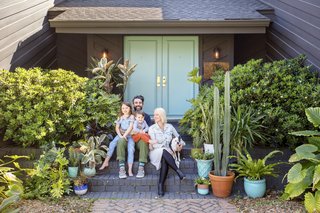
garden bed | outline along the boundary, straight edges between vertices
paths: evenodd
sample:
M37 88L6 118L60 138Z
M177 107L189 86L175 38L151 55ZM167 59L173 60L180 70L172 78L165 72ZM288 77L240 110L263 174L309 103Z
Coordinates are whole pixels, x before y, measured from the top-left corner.
M70 213L82 213L91 212L92 205L94 200L92 199L83 199L76 196L66 196L57 201L49 200L23 200L19 201L16 205L17 208L19 208L21 213L49 213L56 212L65 213L63 212Z
M280 199L281 193L279 192L269 192L265 197L261 198L253 199L246 197L235 196L230 202L232 204L236 206L239 211L239 212L248 213L253 213L278 212L284 212L288 213L292 212L297 213L305 213L306 211L305 209L302 201L285 201Z

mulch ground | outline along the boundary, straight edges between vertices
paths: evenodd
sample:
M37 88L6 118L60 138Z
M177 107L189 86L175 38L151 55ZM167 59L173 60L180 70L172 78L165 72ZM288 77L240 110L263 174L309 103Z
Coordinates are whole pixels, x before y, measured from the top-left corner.
M92 205L94 201L93 199L83 199L76 196L66 196L61 199L57 201L49 200L22 200L18 203L16 208L19 208L21 213L54 213L52 212L59 213L84 213L91 212L92 206Z
M231 200L230 203L234 205L238 208L239 212L246 213L267 213L265 212L272 213L278 213L282 212L287 213L305 213L306 211L304 207L304 205L302 201L285 201L280 199L281 193L279 192L269 192L265 197L261 198L252 199L247 197L236 197Z
M280 199L281 193L277 192L271 192L263 198L252 199L247 197L243 197L237 196L230 200L229 202L237 207L238 211L244 213L278 213L282 212L289 213L305 213L306 211L302 201L284 201ZM76 196L66 196L58 201L48 200L22 200L15 206L23 213L50 213L54 212L61 213L81 213L92 212L92 208L94 200L92 199L88 199L80 198Z

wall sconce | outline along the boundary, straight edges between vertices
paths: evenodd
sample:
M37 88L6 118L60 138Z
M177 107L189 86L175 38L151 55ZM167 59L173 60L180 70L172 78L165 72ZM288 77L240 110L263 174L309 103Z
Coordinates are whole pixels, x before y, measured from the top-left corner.
M212 57L215 59L219 59L221 55L221 51L220 48L217 47L213 49L213 53Z
M108 57L109 53L108 49L105 48L102 52L102 58L110 58Z

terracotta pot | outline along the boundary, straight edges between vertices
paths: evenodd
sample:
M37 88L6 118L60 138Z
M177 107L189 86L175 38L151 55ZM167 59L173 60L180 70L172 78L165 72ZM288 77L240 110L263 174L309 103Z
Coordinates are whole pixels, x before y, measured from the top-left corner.
M230 196L232 189L233 184L235 176L235 173L231 171L229 171L227 172L227 176L218 176L214 175L214 171L211 171L209 174L210 179L213 193L213 195L217 197L224 198Z

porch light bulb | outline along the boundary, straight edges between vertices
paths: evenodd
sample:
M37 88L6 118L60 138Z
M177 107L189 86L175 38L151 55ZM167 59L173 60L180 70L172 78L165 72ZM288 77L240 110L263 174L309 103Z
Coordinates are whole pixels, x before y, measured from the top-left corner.
M214 48L213 53L214 60L215 59L219 59L220 57L220 49L218 48Z

